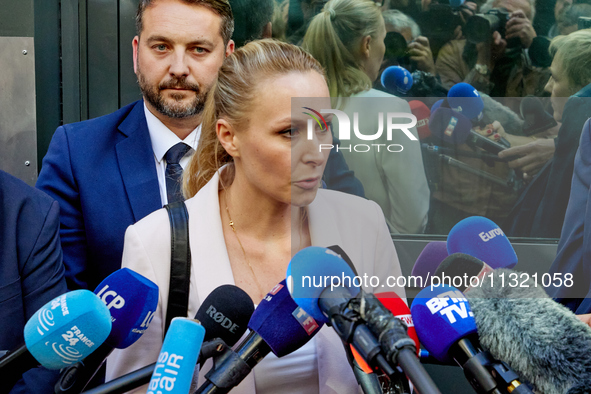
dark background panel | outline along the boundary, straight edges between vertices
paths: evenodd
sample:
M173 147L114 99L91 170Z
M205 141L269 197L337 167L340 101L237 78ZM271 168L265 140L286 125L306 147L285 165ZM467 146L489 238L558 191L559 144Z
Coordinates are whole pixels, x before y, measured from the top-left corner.
M116 111L119 107L119 5L117 0L88 0L86 14L87 38L87 45L88 110L89 119Z
M119 103L120 107L124 106L141 98L141 94L133 68L133 60L132 41L136 34L135 23L135 18L138 0L120 0L120 16L119 20L120 32L120 44L119 42L120 51L119 63L120 69L120 79L119 84L120 94Z

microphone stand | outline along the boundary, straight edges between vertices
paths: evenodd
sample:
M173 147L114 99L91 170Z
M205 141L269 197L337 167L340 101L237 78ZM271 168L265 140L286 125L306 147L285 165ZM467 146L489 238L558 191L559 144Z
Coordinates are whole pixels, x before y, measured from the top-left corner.
M407 327L388 310L372 295L367 295L362 290L356 298L351 298L348 290L344 288L338 288L333 290L325 289L319 299L319 305L321 309L330 319L330 324L345 343L352 344L364 359L372 366L376 366L393 380L399 372L391 365L400 366L420 394L441 394L441 393L416 356L416 350L414 342L406 333ZM372 301L374 313L365 315L364 310L368 298ZM378 313L376 303L381 307ZM384 322L388 322L385 327L380 324ZM376 336L380 337L380 341L376 340Z

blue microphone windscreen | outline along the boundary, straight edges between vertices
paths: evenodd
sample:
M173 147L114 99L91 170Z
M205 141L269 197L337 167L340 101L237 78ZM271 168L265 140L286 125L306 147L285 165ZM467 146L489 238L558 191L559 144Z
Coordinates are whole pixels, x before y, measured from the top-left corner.
M254 305L252 300L248 294L236 286L232 285L222 285L213 290L205 299L202 303L195 317L202 324L206 331L205 342L215 338L221 338L229 346L233 346L242 336L247 329L247 325L254 311Z
M432 135L434 135L441 140L450 144L459 145L465 143L470 133L472 125L471 121L465 116L449 108L441 107L431 113L429 125Z
M287 284L294 301L316 320L325 323L330 320L322 313L318 304L318 299L325 288L344 286L348 288L352 297L359 293L360 284L354 280L355 274L346 262L335 252L326 248L312 246L303 249L294 255L287 269Z
M257 333L266 342L277 357L281 357L290 353L298 349L308 342L319 330L323 323L317 321L294 302L287 288L285 279L269 292L257 307L248 324L249 328Z
M464 253L480 259L494 269L501 268L513 268L518 262L517 256L511 244L504 233L499 226L489 219L478 216L474 216L462 220L453 227L448 236L447 242L448 254Z
M444 99L440 99L433 104L431 108L431 113L435 112L438 108L440 108L444 101Z
M394 93L406 94L412 87L413 83L413 78L410 72L404 68L399 66L391 66L386 68L383 72L381 76L381 82L384 88L386 88L389 92Z
M167 332L150 381L148 387L148 394L164 393L175 394L186 394L190 392L191 384L196 364L204 338L205 330L201 324L197 321L192 319L177 317L172 320Z
M445 241L434 241L428 243L418 257L413 267L411 275L414 276L420 276L422 279L422 287L425 287L429 285L428 281L428 277L432 276L441 262L447 258L448 256L447 246Z
M29 352L40 364L49 369L59 369L75 364L83 359L99 347L108 336L111 330L111 315L102 301L94 294L87 290L77 290L62 295L47 303L34 314L25 325L24 334L25 343Z
M427 351L438 360L442 362L451 362L449 355L449 350L458 340L477 333L476 324L469 303L463 294L453 286L428 287L419 292L411 305L411 314L420 342Z
M480 116L484 108L483 100L477 90L468 83L461 82L455 85L449 90L447 99L449 104L452 109L462 114L470 119L479 119Z
M144 333L152 319L157 307L159 294L157 285L148 279L134 271L127 268L123 268L116 271L103 280L96 289L95 293L105 304L111 313L112 321L112 330L106 342L113 347L123 349L134 343Z

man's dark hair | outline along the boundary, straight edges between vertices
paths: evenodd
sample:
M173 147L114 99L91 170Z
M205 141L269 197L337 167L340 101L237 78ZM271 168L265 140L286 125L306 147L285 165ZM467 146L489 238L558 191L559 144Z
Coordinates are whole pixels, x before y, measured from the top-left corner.
M229 0L235 17L235 26L233 39L236 44L236 47L240 47L250 41L262 38L263 31L266 25L272 21L274 10L274 0Z
M178 0L188 4L201 5L208 8L221 17L222 21L221 20L220 32L225 45L228 43L232 36L234 28L234 20L231 6L227 0ZM144 11L158 0L140 0L138 6L136 17L136 30L138 37L141 33L143 28L143 20L142 20Z

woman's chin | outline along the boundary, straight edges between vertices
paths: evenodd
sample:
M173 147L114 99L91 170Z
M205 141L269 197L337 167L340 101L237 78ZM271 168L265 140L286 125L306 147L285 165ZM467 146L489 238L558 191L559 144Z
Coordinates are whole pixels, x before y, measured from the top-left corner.
M310 205L314 200L318 192L318 188L313 188L315 189L293 191L292 188L291 201L291 205L298 207L304 207Z

